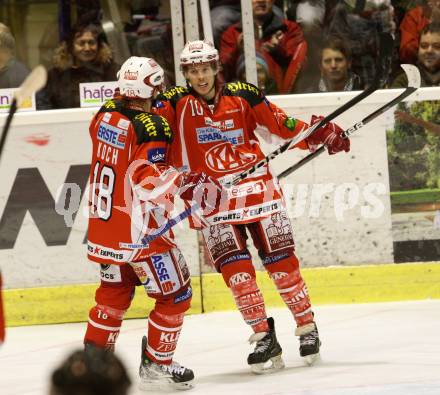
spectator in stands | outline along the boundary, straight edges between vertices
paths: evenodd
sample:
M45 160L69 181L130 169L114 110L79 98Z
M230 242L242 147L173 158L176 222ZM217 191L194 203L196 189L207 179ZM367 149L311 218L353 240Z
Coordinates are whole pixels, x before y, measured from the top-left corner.
M257 72L258 86L266 95L273 94L277 92L275 81L270 77L269 68L266 60L263 53L256 52L256 64ZM245 60L244 55L241 55L237 62L237 74L239 79L246 82L245 64Z
M302 30L297 23L281 18L273 12L273 0L252 0L252 4L254 20L254 26L256 38L256 49L264 54L267 60L270 73L276 82L279 93L286 93L291 92L296 78L304 63L307 51L307 45L304 39ZM243 41L242 24L240 22L229 27L223 34L221 38L220 53L220 59L224 68L225 80L231 80L237 77L237 62L243 51Z
M418 47L417 61L416 63L421 75L421 86L425 87L440 86L440 23L433 23L428 25L422 30ZM408 82L406 75L403 71L402 73L398 75L392 84L392 88L406 87Z
M22 63L15 59L15 40L8 26L0 23L0 89L15 88L21 85L21 84L29 73L28 68Z
M235 0L211 0L210 3L211 12L210 12L214 43L216 47L220 47L220 39L223 32L230 26L240 21L241 15L241 7L240 3Z
M394 9L389 0L378 0L369 2L357 0L359 1L340 1L336 2L328 9L324 28L326 37L334 36L338 36L344 39L352 54L352 70L361 77L364 84L368 86L372 83L376 75L376 67L379 42L378 37L381 32L394 34L395 30L394 13ZM391 58L382 61L390 62ZM385 74L384 79L389 77ZM390 65L385 65L388 69Z
M48 71L48 82L46 86L37 96L37 105L38 109L49 109L79 107L80 103L79 90L79 84L86 82L116 81L116 73L119 68L114 62L112 58L112 52L108 44L104 41L104 37L99 27L95 25L78 25L73 28L68 40L64 42L55 50L55 54L53 60L54 67Z
M427 0L425 4L411 9L406 13L400 25L400 31L401 35L400 44L400 59L402 63L414 63L417 61L418 53L418 46L420 38L420 34L424 27L433 22L440 22L440 0Z
M222 33L230 26L240 21L241 19L241 5L239 1L235 0L210 0L209 2L211 11L210 13L215 47L220 47L220 41ZM283 13L279 7L275 6L273 8L274 13L283 19Z
M84 351L76 351L70 354L52 374L51 379L49 395L126 395L131 384L126 369L121 361L116 355L109 351L96 348L91 348Z
M308 33L314 32L317 30L321 32L326 10L326 2L323 0L296 0L288 2L288 6L286 12L288 19L296 21L301 27L306 37Z
M361 81L359 76L351 71L351 54L349 50L342 39L333 37L325 42L322 49L320 63L321 77L314 91L324 92L337 91L349 91L362 89Z

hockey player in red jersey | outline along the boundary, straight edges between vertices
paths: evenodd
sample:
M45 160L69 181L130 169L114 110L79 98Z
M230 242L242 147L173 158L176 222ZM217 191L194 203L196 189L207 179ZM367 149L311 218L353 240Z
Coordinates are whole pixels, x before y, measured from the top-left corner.
M292 230L279 184L266 165L227 191L228 195L211 215L204 216L210 225L202 228L206 248L213 263L231 291L237 306L247 324L251 326L254 332L250 339L250 343L256 343L255 350L248 357L248 362L255 373L262 373L269 369L278 369L284 366L281 356L282 350L276 338L273 318L267 318L263 297L256 282L256 275L246 243L249 233L258 251L264 266L296 321L296 333L300 340L300 354L311 364L319 355L320 340L306 285L302 279L295 250ZM218 53L212 44L205 41L193 41L186 44L180 56L181 68L189 87L173 87L159 96L155 106L157 113L163 115L172 125L175 135L172 145L172 157L174 166L185 171L201 170L222 181L247 169L264 157L256 133L268 142L275 143L290 139L309 126L302 121L289 117L280 109L268 101L262 92L251 83L236 81L220 85L217 75L219 68ZM330 123L296 146L301 149L311 149L324 142L331 154L341 151L349 151L349 140L341 138L341 130L337 125Z
M170 386L179 389L191 389L194 376L192 370L181 366L172 359L182 327L185 313L189 308L192 295L189 269L182 254L173 242L173 236L167 233L144 248L133 247L151 230L159 227L166 219L169 211L173 205L173 199L186 178L168 164L169 147L172 137L172 130L164 118L150 112L152 101L163 85L163 69L151 58L131 57L122 66L118 74L119 95L102 106L91 122L89 130L93 145L90 179L90 215L88 233L88 259L100 264L101 283L95 294L96 304L90 311L84 342L86 347L114 348L124 316L133 298L136 286L143 285L148 295L156 300L154 309L150 312L148 322L148 337L143 337L140 373L142 389L152 389ZM184 193L192 197L191 190L187 189ZM197 180L198 175L191 174L192 178Z

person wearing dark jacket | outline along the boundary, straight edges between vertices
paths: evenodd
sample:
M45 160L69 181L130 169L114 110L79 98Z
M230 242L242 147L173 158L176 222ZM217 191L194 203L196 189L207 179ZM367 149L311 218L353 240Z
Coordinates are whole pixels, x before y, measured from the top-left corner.
M440 86L440 23L433 23L428 25L422 30L419 43L416 66L418 67L421 77L421 87L427 87ZM407 87L408 81L406 75L403 71L394 80L391 86L393 88Z
M360 78L358 75L351 71L351 54L348 48L340 38L329 38L326 43L325 43L321 52L320 64L321 76L316 91L320 92L343 91L361 90L362 86Z
M6 89L19 87L29 73L28 68L22 63L16 59L14 55L15 49L15 40L8 26L0 23L0 89Z
M94 25L78 25L73 29L69 39L62 43L55 51L53 62L54 66L48 71L48 82L44 89L37 96L37 107L39 110L44 109L53 109L79 107L80 103L79 84L87 82L116 81L116 73L119 68L114 62L112 58L112 52L108 44L106 44L98 26Z

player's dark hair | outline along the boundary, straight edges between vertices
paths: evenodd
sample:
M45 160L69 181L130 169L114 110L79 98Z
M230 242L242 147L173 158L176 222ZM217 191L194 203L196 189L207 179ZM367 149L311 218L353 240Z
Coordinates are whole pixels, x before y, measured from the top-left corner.
M131 382L123 363L112 352L94 347L88 347L87 351L83 350L72 352L52 374L51 379L51 395L124 395L128 393Z

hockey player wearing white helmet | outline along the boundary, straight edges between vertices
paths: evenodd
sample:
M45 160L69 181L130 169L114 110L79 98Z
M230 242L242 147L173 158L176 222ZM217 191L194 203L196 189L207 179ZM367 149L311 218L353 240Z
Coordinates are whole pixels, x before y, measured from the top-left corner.
M101 265L101 283L95 294L96 305L91 309L84 341L86 349L95 347L113 350L119 334L124 315L130 306L136 286L144 286L147 295L157 301L148 318L148 338L143 336L140 371L141 389L192 389L194 376L193 371L173 361L173 357L183 323L185 312L189 309L192 296L189 270L184 258L174 242L173 234L169 232L143 248L134 247L146 233L161 226L167 219L174 203L174 196L181 192L181 186L188 179L169 164L169 148L173 137L171 128L165 118L150 112L153 98L162 90L164 80L162 68L151 58L131 57L122 66L118 73L118 93L115 98L105 103L91 121L89 130L93 145L90 178L90 212L88 232L88 259ZM184 194L188 199L192 197L191 185L187 185Z
M310 364L319 356L320 341L306 285L301 275L296 255L292 229L287 214L282 191L276 178L266 165L228 190L228 194L211 214L203 216L209 225L204 227L193 217L192 227L201 227L209 257L231 291L237 306L245 321L254 331L249 341L256 344L255 349L248 357L248 363L254 373L263 373L270 369L279 369L285 366L281 357L282 350L275 335L274 320L266 315L264 300L256 281L256 274L246 242L250 235L268 273L272 279L296 322L295 334L300 337L300 354ZM217 76L219 69L218 53L212 44L205 41L193 41L186 44L180 57L180 66L188 86L171 88L159 96L155 106L156 112L166 118L175 131L175 137L172 143L172 157L174 166L188 171L200 169L209 175L222 180L238 174L264 158L256 132L268 142L277 143L290 139L307 127L306 123L288 116L279 108L269 101L257 87L247 82L235 81L221 85ZM329 123L295 148L308 149L325 142L330 153L349 150L349 141L341 138L341 130L337 125Z

